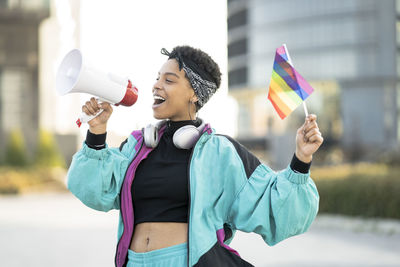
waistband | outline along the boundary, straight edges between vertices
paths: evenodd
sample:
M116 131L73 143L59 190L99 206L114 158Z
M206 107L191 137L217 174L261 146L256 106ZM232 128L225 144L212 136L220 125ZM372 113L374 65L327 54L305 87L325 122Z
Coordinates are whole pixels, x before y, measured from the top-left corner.
M146 252L136 252L130 249L128 249L128 260L135 262L140 262L144 260L142 259L150 260L150 259L155 261L157 260L161 260L165 258L170 258L178 256L186 255L187 253L187 242L163 248L150 251Z

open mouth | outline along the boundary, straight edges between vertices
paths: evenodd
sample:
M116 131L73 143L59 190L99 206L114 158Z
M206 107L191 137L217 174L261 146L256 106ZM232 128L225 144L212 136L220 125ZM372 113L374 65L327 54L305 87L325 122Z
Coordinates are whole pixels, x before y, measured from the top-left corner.
M165 99L164 98L157 95L154 96L154 101L153 105L159 105L165 102Z

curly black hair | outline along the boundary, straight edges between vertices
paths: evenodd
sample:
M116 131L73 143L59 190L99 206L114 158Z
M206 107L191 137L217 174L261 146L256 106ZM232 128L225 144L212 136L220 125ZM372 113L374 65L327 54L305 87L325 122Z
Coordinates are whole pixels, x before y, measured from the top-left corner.
M208 54L201 50L187 45L182 46L175 46L169 55L169 58L175 58L178 56L182 56L185 62L191 61L196 65L196 69L199 73L198 74L203 78L209 81L214 82L217 86L219 88L221 81L221 73L218 65Z

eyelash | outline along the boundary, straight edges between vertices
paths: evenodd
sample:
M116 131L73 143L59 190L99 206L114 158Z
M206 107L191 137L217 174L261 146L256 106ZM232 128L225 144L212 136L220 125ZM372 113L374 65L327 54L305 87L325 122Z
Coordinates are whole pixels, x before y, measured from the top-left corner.
M173 81L166 79L165 81L169 83L172 83ZM158 81L159 79L159 77L155 79Z

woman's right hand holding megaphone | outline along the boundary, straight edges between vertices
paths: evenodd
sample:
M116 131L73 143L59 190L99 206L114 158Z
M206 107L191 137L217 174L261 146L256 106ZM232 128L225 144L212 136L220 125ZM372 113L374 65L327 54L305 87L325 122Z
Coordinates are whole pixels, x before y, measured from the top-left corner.
M89 131L94 134L104 134L106 131L107 126L107 122L111 115L113 111L113 109L110 103L105 102L99 103L93 96L90 100L85 103L86 104L82 106L82 111L88 115L94 115L98 114L99 111L103 110L99 115L92 119L88 122L89 126Z
M138 95L138 90L131 80L126 77L120 76L97 68L87 64L86 57L83 57L81 51L77 49L73 49L64 57L57 71L56 78L56 90L61 95L72 93L87 93L98 97L104 102L99 105L98 101L93 96L82 108L83 112L75 123L80 127L82 123L89 122L90 132L100 132L104 133L106 130L106 124L112 112L112 108L110 103L114 105L131 106L137 101ZM101 115L97 117L94 116L101 111Z

